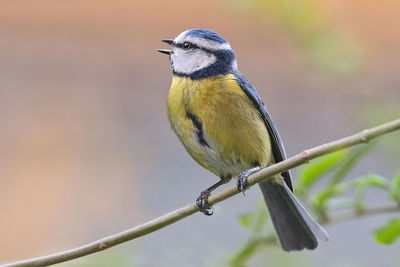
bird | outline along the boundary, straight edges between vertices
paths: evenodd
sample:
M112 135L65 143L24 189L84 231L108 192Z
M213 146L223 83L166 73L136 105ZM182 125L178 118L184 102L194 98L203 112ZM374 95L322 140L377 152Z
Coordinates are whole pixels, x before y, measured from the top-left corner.
M181 33L174 39L161 39L173 49L157 49L157 51L169 56L172 72L172 81L167 100L167 113L172 128L188 153L196 162L219 177L219 181L200 193L196 203L200 211L206 215L213 215L212 206L207 202L211 192L220 186L227 183L233 178L237 178L238 190L244 192L247 188L247 177L263 168L286 159L286 152L280 135L263 101L253 85L238 69L236 57L229 42L215 31L207 29L190 29ZM319 240L329 240L328 234L310 215L294 196L291 174L288 170L259 183L260 187L281 246L286 251L291 251L317 248Z

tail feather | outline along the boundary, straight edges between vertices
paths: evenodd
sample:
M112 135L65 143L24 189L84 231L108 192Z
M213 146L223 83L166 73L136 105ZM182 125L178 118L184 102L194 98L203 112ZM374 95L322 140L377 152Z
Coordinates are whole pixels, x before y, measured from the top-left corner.
M280 177L279 182L275 179L270 179L264 182L259 183L261 189L269 211L270 215L281 245L283 249L287 251L307 249L315 249L318 244L318 239L329 241L328 233L314 220L311 217L298 201L293 194L287 187Z

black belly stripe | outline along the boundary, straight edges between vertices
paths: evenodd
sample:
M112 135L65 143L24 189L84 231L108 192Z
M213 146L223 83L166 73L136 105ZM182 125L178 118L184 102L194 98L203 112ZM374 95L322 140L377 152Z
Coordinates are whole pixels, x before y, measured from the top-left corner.
M192 122L194 127L195 127L198 140L200 144L200 145L210 147L206 140L205 140L203 132L202 124L198 118L192 113L187 110L186 111L186 115Z

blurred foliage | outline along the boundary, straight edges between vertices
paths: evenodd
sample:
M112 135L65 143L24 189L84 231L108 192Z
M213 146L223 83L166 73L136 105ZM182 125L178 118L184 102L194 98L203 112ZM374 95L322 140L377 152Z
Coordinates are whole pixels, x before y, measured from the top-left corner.
M276 24L292 38L294 43L307 52L307 53L318 65L323 70L329 73L348 76L356 74L362 69L364 58L364 53L361 44L346 34L343 29L338 29L328 23L328 21L324 16L323 8L320 1L312 0L283 0L279 1L269 0L236 0L234 5L236 9L246 13L250 17L264 23Z
M385 226L375 231L375 239L379 242L383 244L392 244L400 235L400 219L393 219Z
M347 154L347 150L342 150L333 153L321 158L316 159L315 161L308 165L302 168L300 174L300 182L297 187L298 192L301 192L312 186L317 180L331 170L339 162L345 158Z
M355 216L361 216L368 210L365 204L365 197L369 189L376 188L383 190L399 209L400 212L400 173L396 174L394 178L391 180L376 174L369 174L355 179L349 180L344 179L360 160L370 149L376 145L376 141L356 147L351 150L343 150L335 152L315 160L308 165L302 167L300 171L299 181L295 193L306 205L311 207L311 210L321 224L332 222L337 211L346 212ZM279 246L273 227L266 210L264 200L260 200L254 211L247 213L241 214L239 218L239 224L250 231L251 235L250 239L230 260L231 266L246 266L249 261L256 256L258 251L260 251L267 246ZM394 219L381 228L375 231L375 238L379 243L388 244L395 242L400 235L400 219ZM320 186L315 186L320 182ZM350 192L353 196L349 197Z
M392 185L390 187L390 195L392 199L393 200L397 202L400 207L400 173L398 173L395 177L392 182Z

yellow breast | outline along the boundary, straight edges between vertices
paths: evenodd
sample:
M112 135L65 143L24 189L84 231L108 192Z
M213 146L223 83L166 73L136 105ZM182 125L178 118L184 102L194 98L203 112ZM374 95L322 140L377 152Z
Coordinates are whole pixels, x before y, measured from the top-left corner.
M198 80L182 77L174 77L168 97L167 105L168 115L172 128L180 139L187 151L199 164L220 176L229 174L234 176L256 164L266 166L272 161L270 140L267 129L257 110L236 81L233 75L229 74ZM201 133L199 133L198 126L188 114L194 115L201 127ZM199 134L203 134L204 142L199 142Z

